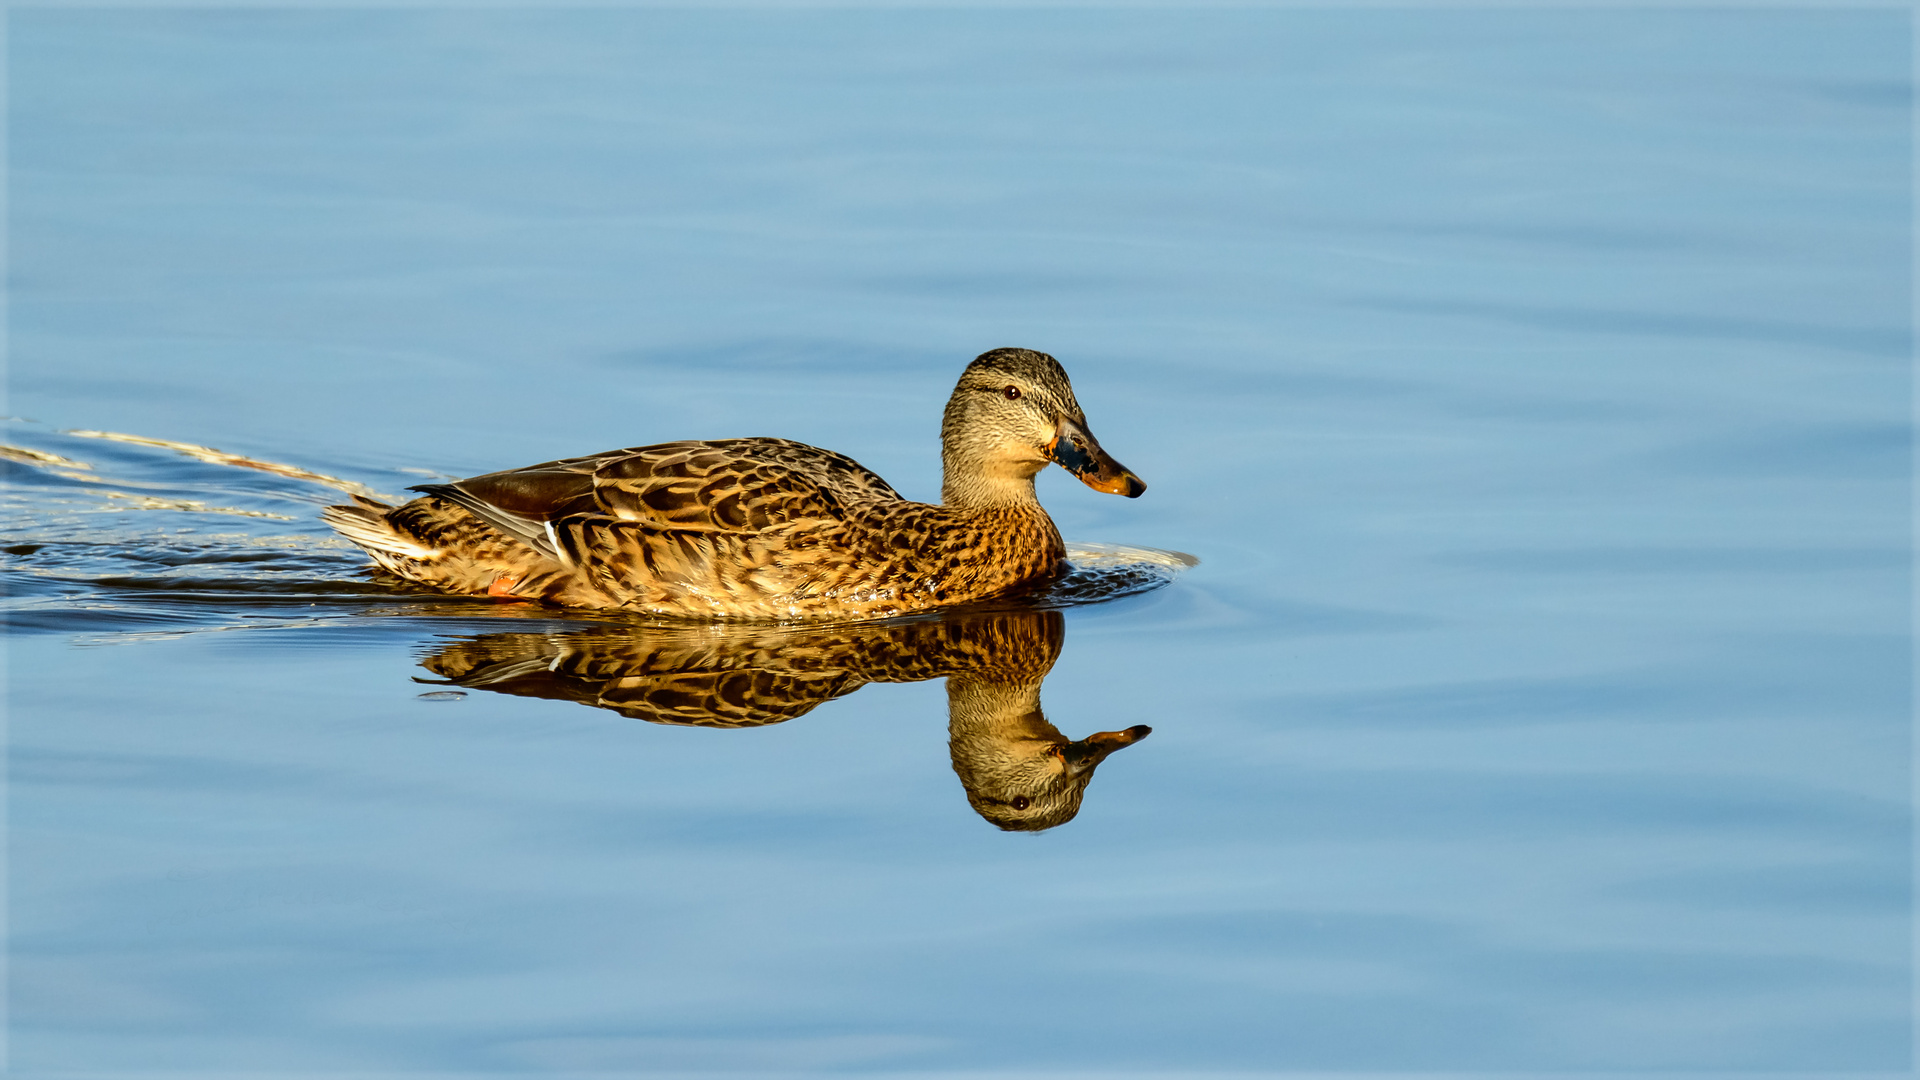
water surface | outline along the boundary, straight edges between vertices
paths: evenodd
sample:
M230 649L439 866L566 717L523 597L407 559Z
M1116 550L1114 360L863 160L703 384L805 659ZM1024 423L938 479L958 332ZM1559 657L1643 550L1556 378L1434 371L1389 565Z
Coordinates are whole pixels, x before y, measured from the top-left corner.
M145 11L22 9L9 14L9 728L9 1060L16 1074L853 1072L1904 1072L1911 1056L1910 15L1904 11ZM1012 344L1059 356L1102 443L1151 485L1141 500L1105 498L1051 471L1040 494L1071 542L1197 553L1200 564L1125 595L854 632L855 641L665 640L656 626L393 588L317 520L330 500L608 448L681 438L782 435L845 451L916 499L938 494L938 411L967 359ZM993 702L1031 687L1061 740L1152 727L1099 766L1070 821L1033 834L983 821L956 711L971 678ZM787 680L720 724L671 720L622 664L678 649L678 678Z

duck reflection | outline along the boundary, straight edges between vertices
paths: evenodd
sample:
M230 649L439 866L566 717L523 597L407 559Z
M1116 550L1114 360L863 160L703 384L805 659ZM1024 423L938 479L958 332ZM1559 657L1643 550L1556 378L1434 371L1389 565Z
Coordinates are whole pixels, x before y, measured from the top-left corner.
M1045 718L1040 705L1040 687L1064 645L1064 620L1056 611L1007 610L949 614L917 621L825 627L747 627L720 625L596 629L562 633L505 633L452 642L423 663L456 686L578 702L654 723L725 728L755 727L784 722L871 683L947 679L952 764L976 813L1003 829L1035 831L1063 824L1075 816L1096 768L1108 755L1149 735L1145 725L1070 740Z

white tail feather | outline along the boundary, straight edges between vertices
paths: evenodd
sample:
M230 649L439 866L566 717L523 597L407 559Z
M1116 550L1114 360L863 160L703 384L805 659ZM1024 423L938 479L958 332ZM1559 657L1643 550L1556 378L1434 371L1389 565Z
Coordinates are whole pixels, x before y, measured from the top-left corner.
M427 548L393 529L380 511L358 506L328 506L322 512L323 519L338 532L349 540L376 555L387 554L411 559L428 560L438 557L440 553L437 549Z

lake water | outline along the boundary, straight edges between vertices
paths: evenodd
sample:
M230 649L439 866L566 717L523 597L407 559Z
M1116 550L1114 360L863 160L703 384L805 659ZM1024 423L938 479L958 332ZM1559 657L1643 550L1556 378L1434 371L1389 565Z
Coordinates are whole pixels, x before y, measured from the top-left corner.
M16 7L8 14L10 338L8 1058L14 1075L917 1075L1783 1072L1904 1075L1912 1063L1911 14L1904 10L786 9L187 11ZM1139 501L1099 496L1051 470L1040 492L1069 541L1194 553L1129 595L808 637L664 628L401 590L375 580L317 516L347 486L379 490L655 440L778 434L847 452L917 499L938 497L938 414L967 359L1006 344L1060 356L1104 445L1150 484ZM1070 739L1149 724L1152 736L1101 764L1072 819L1034 834L983 821L960 702L1007 708L1044 676L1044 718ZM953 677L899 681L870 670L676 725L607 689L637 661L704 650L734 671L865 652Z

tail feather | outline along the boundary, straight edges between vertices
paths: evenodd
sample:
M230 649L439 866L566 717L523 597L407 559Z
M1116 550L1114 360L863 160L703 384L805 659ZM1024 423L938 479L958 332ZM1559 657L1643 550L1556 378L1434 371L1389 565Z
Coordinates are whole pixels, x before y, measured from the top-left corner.
M395 529L385 517L394 507L356 495L354 499L355 505L337 505L325 507L322 513L323 519L341 535L379 558L382 554L412 559L433 559L440 554L439 550L424 546L415 539Z

